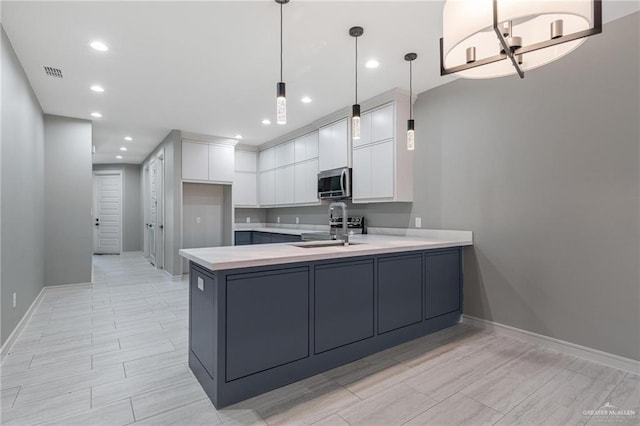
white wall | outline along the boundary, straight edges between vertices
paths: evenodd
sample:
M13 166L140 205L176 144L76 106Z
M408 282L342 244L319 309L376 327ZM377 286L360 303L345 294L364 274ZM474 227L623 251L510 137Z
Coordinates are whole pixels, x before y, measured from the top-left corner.
M91 282L93 239L92 217L91 213L93 188L92 181L92 159L91 155L92 143L92 123L88 121L50 115L45 115L45 236L44 240L45 252L45 285L84 283Z
M1 164L0 168L1 182L0 244L2 248L0 266L1 341L3 345L42 288L44 280L44 173L44 127L42 111L39 103L5 33L2 28L0 45L1 87L1 146L0 150ZM17 293L17 307L12 309L12 294Z

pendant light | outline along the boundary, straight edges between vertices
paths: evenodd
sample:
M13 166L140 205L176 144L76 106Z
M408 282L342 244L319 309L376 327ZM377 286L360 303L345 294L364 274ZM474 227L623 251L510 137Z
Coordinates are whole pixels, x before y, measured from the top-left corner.
M280 80L277 84L277 98L276 107L277 105L276 116L277 124L282 125L286 124L286 97L285 84L283 81L283 5L288 3L290 0L276 0L274 1L280 5Z
M363 35L363 28L358 26L350 28L349 32L350 36L354 37L355 41L355 102L352 108L352 140L360 140L360 106L358 103L358 91L357 93L358 85L358 45L357 41L359 37Z
M410 85L409 108L410 114L407 125L407 150L414 150L415 146L414 137L415 129L413 115L412 89L412 64L413 60L417 59L417 54L412 52L413 53L407 53L404 57L405 61L408 61L410 66Z
M602 0L565 0L561 1L507 0L446 0L443 11L443 36L440 40L441 75L455 73L464 78L493 78L517 73L523 79L525 71L539 67L556 60L576 49L589 36L602 33Z

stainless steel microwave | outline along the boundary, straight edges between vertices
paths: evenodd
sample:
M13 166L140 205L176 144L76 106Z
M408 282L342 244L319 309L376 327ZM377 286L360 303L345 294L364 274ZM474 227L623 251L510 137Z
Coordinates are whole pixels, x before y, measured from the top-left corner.
M349 199L352 195L352 168L339 168L334 170L323 171L318 174L318 199Z

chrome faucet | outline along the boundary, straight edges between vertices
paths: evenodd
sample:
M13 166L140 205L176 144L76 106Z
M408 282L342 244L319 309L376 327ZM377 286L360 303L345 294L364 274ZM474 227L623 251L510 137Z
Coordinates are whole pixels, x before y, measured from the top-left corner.
M330 227L330 231L331 239L337 239L337 228L334 235L331 218L333 217L333 212L335 207L340 207L342 211L342 239L345 246L349 245L348 223L347 210L347 205L343 202L332 202L329 207L329 215L330 219L329 221Z

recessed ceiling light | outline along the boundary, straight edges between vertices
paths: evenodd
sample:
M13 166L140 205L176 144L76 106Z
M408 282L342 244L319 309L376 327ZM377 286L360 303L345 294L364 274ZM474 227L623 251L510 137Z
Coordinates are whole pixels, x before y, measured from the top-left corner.
M268 119L263 119L262 122L263 125L267 125L271 124L271 121Z
M125 147L121 147L120 150L123 151L127 151L127 148Z
M125 136L124 139L126 141L132 141L133 139L133 138L129 136Z
M98 85L93 85L89 88L93 91L96 92L104 92L104 88Z
M370 69L377 68L380 64L377 60L373 59L372 59L367 62L366 62L365 66Z
M243 137L242 135L238 134L236 134L234 138L237 139L242 139Z
M117 154L116 159L121 159L124 157L120 155L118 155Z
M306 103L311 103L312 101L312 100L309 96L305 96L301 98L301 102Z
M98 112L93 112L92 111L91 116L97 118L101 118L102 116L102 114Z
M108 49L107 45L100 41L94 41L90 43L90 46L94 49L100 51L107 51Z

